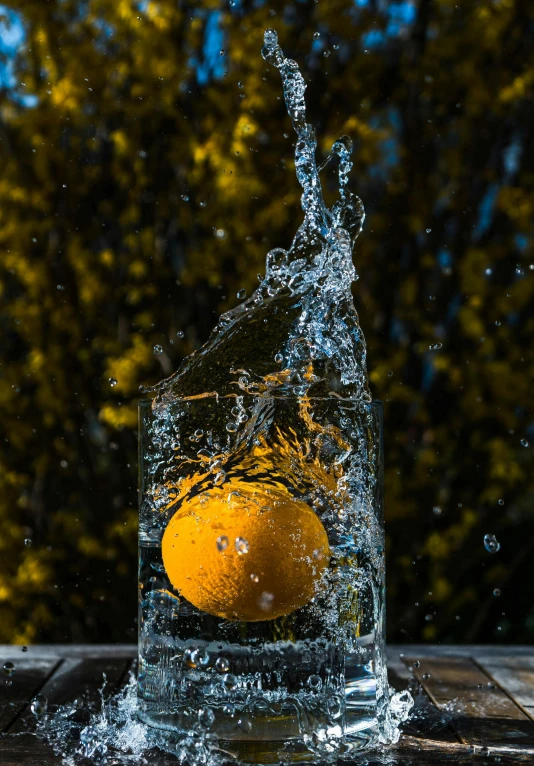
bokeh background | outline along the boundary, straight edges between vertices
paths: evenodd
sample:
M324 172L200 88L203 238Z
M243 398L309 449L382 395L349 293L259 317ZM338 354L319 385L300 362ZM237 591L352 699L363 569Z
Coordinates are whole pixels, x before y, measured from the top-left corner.
M353 292L368 345L369 373L374 396L385 401L388 637L391 641L524 642L534 640L534 415L534 255L532 249L534 198L534 4L528 0L306 0L291 2L252 0L15 0L0 5L0 289L0 642L133 641L136 634L136 403L139 387L165 377L207 337L219 313L237 304L238 290L253 291L270 247L287 247L302 217L293 161L294 136L283 104L279 74L259 56L265 27L277 28L285 52L299 61L308 84L307 97L322 155L343 132L356 141L351 187L364 201L368 216L354 254L359 277ZM484 547L484 534L494 534L502 547L492 554ZM324 178L331 202L335 187L332 170Z

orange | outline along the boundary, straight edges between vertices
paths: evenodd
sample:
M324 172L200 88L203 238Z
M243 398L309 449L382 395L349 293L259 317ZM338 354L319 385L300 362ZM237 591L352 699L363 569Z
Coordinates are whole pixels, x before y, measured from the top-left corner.
M309 506L283 490L260 489L245 483L229 482L185 501L169 522L162 540L163 563L170 581L183 597L200 610L225 619L252 622L272 619L289 614L308 603L319 590L321 576L328 564L329 546L326 532L319 518Z

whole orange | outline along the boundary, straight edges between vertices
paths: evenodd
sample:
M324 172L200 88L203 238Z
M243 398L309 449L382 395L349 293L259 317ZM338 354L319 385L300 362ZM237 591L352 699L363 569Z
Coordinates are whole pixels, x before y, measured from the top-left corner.
M163 563L170 581L183 597L200 610L229 620L260 621L287 615L308 603L318 591L322 573L328 565L329 549L327 534L319 518L309 506L283 490L266 490L236 482L213 488L184 502L168 524L162 540Z

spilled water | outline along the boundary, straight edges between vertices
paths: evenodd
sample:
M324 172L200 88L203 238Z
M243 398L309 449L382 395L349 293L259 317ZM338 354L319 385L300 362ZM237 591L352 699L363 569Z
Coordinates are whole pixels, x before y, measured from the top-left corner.
M268 720L275 741L278 722L303 739L314 762L335 763L345 733L352 735L354 749L396 742L413 701L407 692L390 697L382 635L384 599L383 529L380 510L379 422L372 407L367 377L365 343L350 289L356 275L351 252L364 220L363 203L347 189L352 141L344 136L334 143L331 155L317 167L314 128L306 122L305 83L296 63L284 57L273 30L265 31L263 57L280 71L288 113L296 133L295 166L302 193L304 219L287 251L278 247L267 254L265 278L252 296L222 317L205 345L186 360L175 374L148 391L153 397L143 425L140 524L140 668L138 701L134 680L81 726L70 708L46 717L46 734L63 755L66 737L74 735L78 744L63 762L73 765L81 755L101 763L142 763L156 746L192 766L240 761L231 747ZM317 587L287 611L275 589L263 590L273 568L253 547L262 545L239 528L233 532L238 557L263 562L264 570L247 575L248 611L240 603L243 589L229 585L215 602L213 583L208 597L198 588L188 597L166 569L164 550L166 528L191 514L210 532L215 507L224 507L220 519L251 518L251 507L261 501L264 511L314 517L314 528L328 531L328 561L318 548L309 557ZM339 200L329 209L324 202L319 173L330 160L338 164ZM216 577L232 547L223 529L210 556ZM282 550L278 564L288 572L288 585L295 574L293 554L284 563ZM159 730L138 721L138 716L164 728ZM293 758L281 748L279 762ZM206 656L206 663L191 659Z

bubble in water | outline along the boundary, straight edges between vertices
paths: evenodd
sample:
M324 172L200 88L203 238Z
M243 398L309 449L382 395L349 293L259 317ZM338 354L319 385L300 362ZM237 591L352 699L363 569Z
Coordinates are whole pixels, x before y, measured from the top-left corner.
M499 588L495 588L493 591L493 595L494 597L498 597L501 595L501 591Z
M499 551L501 546L495 535L491 534L486 534L484 537L484 545L486 549L489 553L495 553Z
M177 331L176 335L179 339L183 339L185 335L186 334L182 331L181 330Z
M215 668L218 672L223 673L227 673L230 667L229 661L226 657L222 656L216 660L215 664Z
M223 714L227 716L232 717L235 715L235 706L232 704L227 704L223 706Z
M161 345L157 344L153 346L153 351L155 355L159 355L163 354L163 348Z
M321 677L315 674L312 674L308 679L307 683L310 688L317 691L321 689L322 687L322 681Z
M523 438L523 439L520 440L521 446L526 447L530 446L528 440Z
M209 666L210 657L209 652L204 648L200 648L192 651L191 657L196 667L201 667L203 668Z
M33 714L37 717L41 717L45 715L47 711L48 707L48 701L46 697L42 695L36 695L32 700L30 705L30 709Z
M223 677L223 683L226 689L230 690L234 690L237 686L237 679L235 675L231 673L226 673Z
M198 720L200 725L205 729L210 729L213 725L215 721L215 713L210 707L200 708L198 715Z
M252 728L252 724L250 720L246 716L242 716L238 719L237 724L240 730L246 733L250 732Z
M260 596L257 601L259 606L263 611L267 612L271 611L274 599L274 595L272 593L265 591Z
M240 289L237 293L237 298L240 300L244 299L246 296L246 290L244 289Z
M196 650L190 647L185 650L183 657L185 663L188 667L193 668L197 667L195 655L196 655Z
M277 364L281 364L283 361L283 355L279 353L277 353L274 358L274 360Z
M115 387L118 383L117 379L113 377L109 377L108 381L111 387Z
M8 677L12 677L15 672L15 666L12 662L8 661L4 663L3 668L3 673Z
M245 554L249 552L249 543L245 538L241 537L237 537L235 541L235 547L238 554L241 555Z
M218 537L216 543L218 550L222 552L223 551L227 549L229 542L228 537L224 535Z

